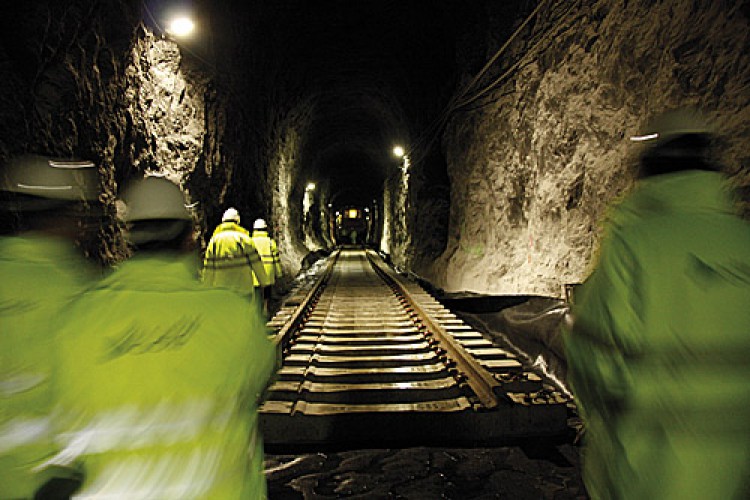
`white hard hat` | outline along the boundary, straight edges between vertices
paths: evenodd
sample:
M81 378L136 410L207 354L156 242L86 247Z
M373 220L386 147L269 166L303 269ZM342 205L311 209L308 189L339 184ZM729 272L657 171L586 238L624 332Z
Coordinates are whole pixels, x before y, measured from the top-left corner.
M132 244L139 245L154 242L170 241L176 238L192 223L192 219L186 207L184 195L179 187L165 178L161 177L151 176L131 182L123 192L122 197L125 207L123 219L128 223L127 237Z
M183 192L177 185L162 177L151 176L131 182L123 192L122 199L125 205L124 221L129 222L147 220L173 219L180 220L193 220L187 209Z
M703 114L695 108L686 107L667 111L652 118L645 128L644 132L630 139L634 141L642 141L654 146L659 147L678 137L690 135L712 135L714 131Z
M267 229L267 225L265 220L261 218L257 219L256 219L253 225L253 229L259 230L266 229Z
M43 156L27 154L10 159L2 168L0 174L0 191L23 195L27 198L14 200L13 209L30 211L50 209L63 203L79 201L96 201L100 191L99 187L98 172L94 164L90 161L70 160L58 160Z
M228 221L234 222L238 224L240 223L240 216L238 211L234 208L230 207L224 213L222 217L222 222L230 222Z

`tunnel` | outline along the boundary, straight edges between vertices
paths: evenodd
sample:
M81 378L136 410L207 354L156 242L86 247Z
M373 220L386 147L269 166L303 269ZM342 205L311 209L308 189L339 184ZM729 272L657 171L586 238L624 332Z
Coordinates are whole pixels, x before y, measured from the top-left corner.
M634 186L640 149L629 138L638 134L653 115L673 107L697 106L710 118L722 140L715 152L722 169L737 187L744 216L750 215L750 2L740 0L507 0L221 0L4 0L0 10L0 161L28 152L93 161L99 169L105 216L96 239L83 244L88 255L105 266L115 265L129 256L115 206L122 185L149 173L164 176L178 184L187 196L203 250L226 208L236 207L246 227L256 218L266 219L279 247L285 277L290 280L306 265L306 256L351 243L375 249L398 269L442 291L565 299L566 287L582 282L591 270L607 208ZM193 32L182 35L169 24L179 14L194 21ZM354 234L342 225L349 212L365 220Z
M714 119L724 139L720 160L748 201L747 4L743 2L664 1L508 2L407 1L242 2L80 1L59 5L54 2L5 2L3 8L2 157L28 151L91 159L100 166L107 203L111 206L123 181L148 172L161 172L180 184L189 196L204 244L224 209L235 205L246 221L266 217L279 241L285 272L294 276L307 253L335 246L336 213L352 207L371 213L369 244L390 256L393 263L446 290L562 297L564 286L584 279L606 207L633 184L637 149L627 140L655 113L678 105L697 105ZM103 262L115 262L124 254L117 224L112 221L92 250ZM195 31L183 38L169 30L170 16L185 12L195 20ZM394 147L404 148L401 158L393 154Z

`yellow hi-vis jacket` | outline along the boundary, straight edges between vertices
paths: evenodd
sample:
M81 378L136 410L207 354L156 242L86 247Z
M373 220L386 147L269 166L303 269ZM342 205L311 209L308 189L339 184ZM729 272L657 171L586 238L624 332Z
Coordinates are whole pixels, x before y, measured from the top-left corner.
M70 300L83 289L87 272L85 261L75 253L73 245L64 241L46 237L25 235L0 238L0 349L0 498L32 498L39 487L59 471L36 471L36 467L56 453L57 448L54 444L51 415L55 399L51 381L60 320Z
M216 228L205 252L202 277L205 283L212 286L230 288L252 299L254 291L254 283L258 282L265 286L269 285L270 281L252 239L244 228L232 222L224 222Z
M282 278L282 270L279 253L276 242L269 236L267 231L259 230L255 230L252 234L252 239L260 256L271 285L278 279ZM261 286L256 278L254 282L254 286Z
M750 471L750 224L735 215L726 179L717 172L687 171L644 178L633 192L613 210L601 245L597 268L576 293L573 330L565 337L570 381L586 424L583 478L593 499L746 499Z
M81 462L85 479L78 495L84 498L171 499L261 499L266 497L261 437L258 433L257 410L260 398L275 368L276 348L268 338L260 312L231 290L208 287L197 281L197 262L166 252L136 256L74 302L61 336L59 371L55 379L60 400L58 438L65 448L50 463Z

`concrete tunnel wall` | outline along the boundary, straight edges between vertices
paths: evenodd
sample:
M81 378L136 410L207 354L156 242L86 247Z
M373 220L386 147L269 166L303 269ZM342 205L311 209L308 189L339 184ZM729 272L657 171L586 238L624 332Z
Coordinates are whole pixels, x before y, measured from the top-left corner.
M632 185L636 152L627 140L652 113L677 104L697 104L706 110L726 136L721 160L750 202L750 165L747 154L750 140L748 2L603 0L576 2L552 2L535 15L473 89L463 89L508 36L504 14L493 2L483 2L489 15L476 25L462 25L456 35L457 103L436 143L451 183L438 193L426 161L416 161L408 171L387 176L383 191L384 236L380 244L398 264L449 290L471 290L490 293L560 295L563 284L582 280L587 273L605 208ZM143 21L140 1L79 2L62 7L55 2L18 2L3 5L4 43L0 52L0 160L23 150L89 158L100 164L105 202L112 216L118 184L147 170L162 173L180 183L196 205L195 213L204 243L228 204L238 206L247 225L257 216L266 216L279 242L287 274L294 275L307 251L328 243L321 233L326 224L324 210L309 227L301 225L308 142L315 126L316 94L283 87L284 71L274 66L273 51L238 67L230 52L205 61L199 50L184 50ZM86 248L104 262L115 262L127 254L113 218ZM331 195L322 183L318 210ZM515 29L532 9L528 6L512 24Z

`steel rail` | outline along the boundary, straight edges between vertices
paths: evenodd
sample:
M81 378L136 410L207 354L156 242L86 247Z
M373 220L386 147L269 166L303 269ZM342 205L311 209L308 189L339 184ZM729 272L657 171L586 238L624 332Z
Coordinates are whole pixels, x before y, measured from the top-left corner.
M293 334L297 332L302 324L307 319L307 315L314 307L315 302L322 292L325 284L330 277L340 254L340 250L336 250L328 259L326 268L317 278L304 298L296 308L284 324L274 336L274 342L283 350L287 348Z
M426 328L430 332L449 358L456 363L456 368L463 376L466 382L486 409L492 409L497 407L501 399L505 401L510 400L501 392L502 384L469 353L430 315L408 291L401 282L385 266L372 256L372 252L368 250L366 254L369 261L376 273L399 295L404 298Z
M449 311L419 286L404 279L371 251L344 249L332 255L311 280L289 297L269 324L283 349L276 378L258 412L265 442L275 446L371 446L415 444L436 445L488 442L532 436L558 435L568 427L566 401L541 377L526 369L515 354L497 346Z

